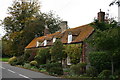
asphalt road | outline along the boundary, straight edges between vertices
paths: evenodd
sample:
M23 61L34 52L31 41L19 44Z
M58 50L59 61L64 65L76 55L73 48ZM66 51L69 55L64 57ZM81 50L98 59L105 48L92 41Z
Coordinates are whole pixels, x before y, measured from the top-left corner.
M1 63L3 64L1 65L0 66L0 70L2 70L2 80L44 80L42 79L48 80L46 79L51 80L55 79L58 80L58 78L53 76L47 75L42 73L29 70L21 68L20 68L13 66L10 65L6 63L2 62L0 62Z

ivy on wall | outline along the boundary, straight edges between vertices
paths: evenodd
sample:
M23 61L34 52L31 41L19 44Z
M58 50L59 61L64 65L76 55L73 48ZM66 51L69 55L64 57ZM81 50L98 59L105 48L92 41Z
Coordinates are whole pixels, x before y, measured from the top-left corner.
M76 64L80 62L80 58L82 54L82 44L71 44L69 45L65 45L65 52L70 58L70 60L72 64Z

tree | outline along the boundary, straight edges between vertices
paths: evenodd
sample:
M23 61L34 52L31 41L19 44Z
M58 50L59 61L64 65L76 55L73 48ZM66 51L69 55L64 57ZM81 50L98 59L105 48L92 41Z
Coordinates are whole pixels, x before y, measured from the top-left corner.
M26 27L26 25L30 20L34 20L35 19L35 15L39 12L40 6L38 3L39 2L24 2L21 0L15 0L10 8L9 6L8 9L8 13L11 15L7 17L4 19L4 30L5 28L6 32L11 33L9 32L14 32L23 30L24 27Z
M51 50L48 48L42 48L44 49L39 49L39 50L36 56L35 55L35 60L36 60L38 64L45 64L49 61L51 56L49 52Z
M106 69L111 69L111 63L109 54L107 54L104 52L92 52L89 54L89 58L91 65L92 66L93 66L97 69L99 73L103 70Z
M119 8L120 4L120 1L118 0L113 0L115 1L111 2L109 6L111 6L115 4L117 4Z
M41 15L39 17L40 21L43 16L44 20L45 21L42 21L46 23L43 25L47 25L49 29L50 34L51 33L54 33L60 29L59 25L61 22L60 16L59 18L58 15L56 15L51 11L47 13L41 13Z
M22 0L17 0L13 2L12 6L8 8L8 12L10 15L5 18L3 22L4 28L7 33L6 34L3 38L4 41L7 41L5 42L10 44L8 45L10 48L8 52L9 53L14 55L18 55L18 56L24 53L24 49L31 41L33 39L37 36L37 37L39 36L43 36L45 26L46 24L49 28L51 33L52 33L58 30L59 28L58 26L61 20L57 17L55 17L55 15L51 12L47 14L45 13L41 13L39 9L40 9L40 4L39 6L38 2L34 1L22 2ZM16 54L13 54L14 53Z
M116 26L117 24L117 23L113 18L109 18L111 19L108 19L109 23L108 25L108 22L99 22L96 18L93 23L89 24L95 28L95 30L99 30L102 31L107 30L118 26Z
M61 61L62 64L62 60L64 55L63 50L64 48L62 42L58 40L56 40L55 43L54 43L52 48L51 49L51 54L53 62L54 61L58 61L56 62Z
M24 28L28 26L27 25L30 21L35 20L35 16L39 11L40 5L36 2L24 2L21 0L15 0L10 8L9 6L8 9L8 14L9 12L10 16L6 17L3 22L4 28L7 33L6 34L3 38L3 41L6 41L6 43L10 43L8 45L10 48L8 52L8 53L12 54L11 53L14 55L19 55L23 54L24 50L24 49L26 45L27 44L25 39L26 39L24 35L25 35L26 32L25 32ZM5 48L7 48L6 46Z
M120 27L118 27L116 23L114 24L110 24L106 23L103 25L107 25L108 28L103 30L99 29L99 27L96 28L95 32L91 37L91 39L88 39L91 41L87 41L93 46L94 50L95 51L99 51L106 52L107 55L108 53L108 58L109 56L111 61L112 75L114 70L115 69L119 69L120 64L119 66L120 49L120 44L119 46L120 42L119 43L120 39L120 36L119 38L120 34L119 32L120 28ZM105 27L107 26L102 26ZM98 24L100 24L99 22Z

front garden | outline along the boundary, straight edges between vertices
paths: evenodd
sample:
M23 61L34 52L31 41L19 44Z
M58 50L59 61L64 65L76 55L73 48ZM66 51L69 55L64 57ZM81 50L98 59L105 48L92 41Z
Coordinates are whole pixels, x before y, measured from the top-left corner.
M101 64L97 68L93 66L88 67L90 68L85 68L89 65L86 63L80 62L81 57L82 53L81 44L65 45L64 45L59 41L60 40L56 41L52 47L47 48L43 48L35 49L25 50L25 54L19 57L15 57L15 56L9 59L8 63L12 65L12 66L16 66L32 70L45 73L46 74L48 74L61 77L64 78L73 78L77 79L92 80L110 80L116 80L118 79L118 75L113 76L112 74L111 76L111 71L107 69L105 69L103 63L101 63L99 61L103 60L101 59L103 58L101 57L98 62L97 61L96 61L94 62L93 58L96 58L96 60L97 60L97 57L95 57L93 53L91 54L90 52L90 57L91 55L93 56L89 58L91 59L90 60L97 64L98 63L99 63ZM71 60L67 61L68 57L68 55L70 59ZM100 68L102 68L101 70L97 70ZM101 55L104 54L104 53L99 54ZM103 68L101 67L102 65L103 67ZM69 61L69 65L68 63ZM107 61L107 58L106 59Z

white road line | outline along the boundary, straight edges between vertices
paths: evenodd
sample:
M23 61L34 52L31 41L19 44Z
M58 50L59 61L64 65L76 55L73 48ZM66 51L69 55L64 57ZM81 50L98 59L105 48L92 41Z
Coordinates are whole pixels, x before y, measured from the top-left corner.
M0 68L5 69L5 68L0 66Z
M9 69L7 70L13 73L15 73L15 72Z
M3 66L2 69L5 69Z
M28 78L29 80L33 80L32 79L26 76L13 71L9 69L6 69L9 71L13 73L17 73L20 77L21 76L25 78ZM0 66L0 68L5 69L4 67Z
M30 78L21 74L18 75L21 76L25 78Z
M33 80L28 77L21 74L17 73L19 76L21 76L25 78L27 78L31 80ZM7 70L13 73L16 73L16 72L13 71L9 69Z
M19 75L20 76L21 76L30 80L34 80L24 75L18 73Z

